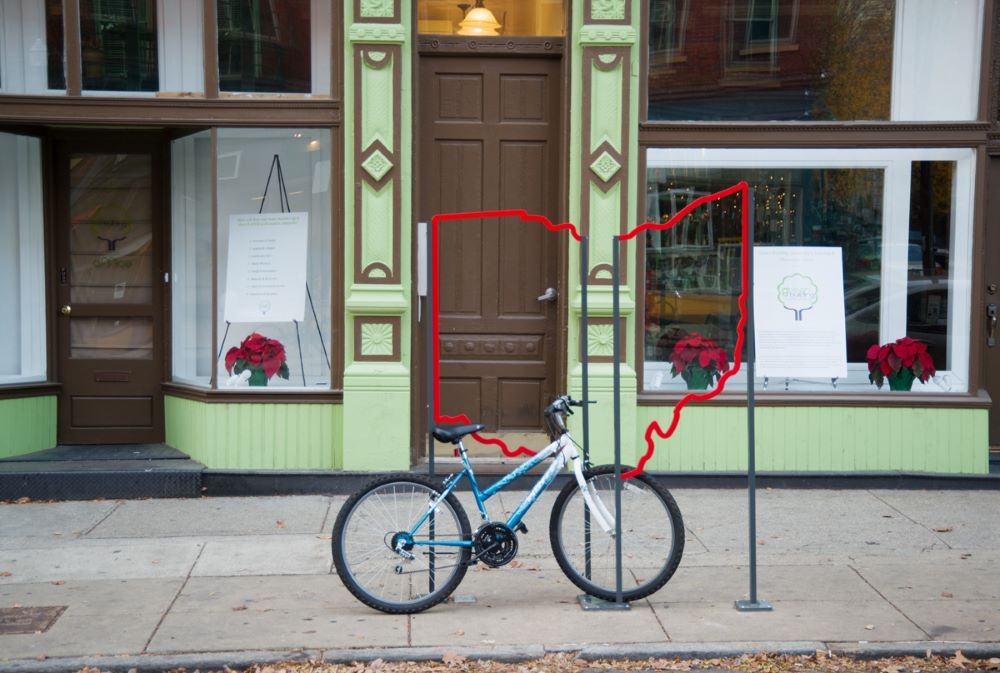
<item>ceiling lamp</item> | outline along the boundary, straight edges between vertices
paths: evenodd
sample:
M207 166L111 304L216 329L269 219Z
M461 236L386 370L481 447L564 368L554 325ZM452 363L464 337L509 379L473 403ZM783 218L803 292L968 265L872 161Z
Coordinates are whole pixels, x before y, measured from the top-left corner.
M460 28L457 34L464 35L489 36L495 36L499 35L498 30L501 26L491 11L483 6L483 0L476 0L475 6L466 14L464 19L459 24Z

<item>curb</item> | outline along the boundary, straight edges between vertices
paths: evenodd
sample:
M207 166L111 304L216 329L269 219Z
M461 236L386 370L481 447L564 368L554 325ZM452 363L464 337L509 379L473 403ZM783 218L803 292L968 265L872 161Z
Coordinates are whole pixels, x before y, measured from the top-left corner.
M928 653L946 656L961 650L966 657L977 659L1000 657L1000 642L926 641L874 643L854 642L842 643L815 641L749 641L737 642L607 644L583 645L576 644L480 647L451 647L445 646L396 648L267 650L141 655L95 656L0 661L0 673L72 673L87 667L114 673L159 673L173 669L202 670L245 669L254 664L270 664L288 661L320 661L326 663L370 662L379 659L388 662L441 660L446 653L471 659L514 663L542 658L545 654L575 653L577 658L585 661L659 659L711 659L735 657L750 653L767 653L792 656L813 654L824 650L832 655L864 659L905 656L923 657Z

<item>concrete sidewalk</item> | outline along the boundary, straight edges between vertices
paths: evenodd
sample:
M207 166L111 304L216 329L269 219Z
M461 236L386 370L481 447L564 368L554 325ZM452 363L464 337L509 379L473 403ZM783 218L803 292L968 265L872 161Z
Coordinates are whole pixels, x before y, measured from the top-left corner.
M755 649L808 653L820 648L867 654L962 650L968 655L1000 655L1000 491L765 490L758 493L759 597L774 603L774 612L740 613L732 605L748 593L746 491L674 489L687 525L687 548L679 571L663 590L623 611L581 611L577 590L560 572L548 548L548 516L554 494L545 495L525 520L529 529L516 562L502 569L472 568L452 601L415 616L390 616L368 609L348 594L331 568L330 529L344 496L313 496L0 504L0 608L66 606L46 631L11 634L9 620L0 621L0 670L74 670L86 664L117 670L209 667L296 658L339 660L435 657L447 651L509 659L570 650L586 656L718 656ZM513 508L523 493L506 493L491 501L491 513ZM475 511L466 494L461 494L470 513Z

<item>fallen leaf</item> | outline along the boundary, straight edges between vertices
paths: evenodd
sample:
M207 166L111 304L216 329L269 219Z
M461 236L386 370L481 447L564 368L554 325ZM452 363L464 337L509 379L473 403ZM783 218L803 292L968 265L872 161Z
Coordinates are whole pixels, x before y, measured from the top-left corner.
M62 580L54 580L56 581L52 581L51 584L58 586L64 585L66 581Z
M875 628L876 627L872 624L866 624L864 627L865 630L874 630Z
M972 661L967 658L962 654L961 650L956 650L954 657L950 658L950 663L964 669L966 664L972 663Z
M509 567L514 568L519 568L523 566L523 563L517 559L513 560L509 563Z
M0 571L0 577L9 577L13 574L7 571Z
M941 592L941 597L946 598L952 598L954 597L953 593L949 592Z
M240 605L242 606L237 606L232 608L232 611L244 611L248 609L249 608L245 605Z
M465 635L465 633L464 629L457 629L454 633L454 635L456 635L460 636Z
M905 667L897 664L885 666L879 669L881 673L902 673L907 670Z
M442 662L448 666L457 665L464 663L467 659L466 657L452 652L446 652L442 657Z
M987 663L986 668L988 670L995 670L1000 671L1000 658L990 658Z
M276 527L280 529L284 529L285 527L285 522L282 520L277 520L276 523Z
M942 533L952 532L953 531L953 527L939 527L931 529L935 532Z

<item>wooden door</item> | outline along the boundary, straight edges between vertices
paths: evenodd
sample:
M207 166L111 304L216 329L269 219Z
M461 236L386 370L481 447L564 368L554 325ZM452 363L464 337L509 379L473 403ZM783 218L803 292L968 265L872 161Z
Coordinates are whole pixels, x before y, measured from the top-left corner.
M485 423L491 433L530 433L542 430L541 407L557 390L557 361L562 350L558 329L561 302L559 260L565 237L536 223L510 217L444 222L439 235L441 411L446 414L465 413L472 421ZM561 68L559 59L517 58L422 57L420 63L420 218L429 222L434 214L518 208L560 222L559 192ZM547 293L555 298L538 299Z
M991 452L1000 453L1000 389L1000 225L1000 158L989 159L987 178L989 184L987 210L985 284L984 302L980 309L983 313L987 333L984 338L983 359L984 386L993 402L989 415L989 444Z
M56 292L58 373L63 385L59 401L58 442L86 444L159 442L163 440L163 405L161 387L163 376L163 283L161 216L162 155L155 141L123 143L110 136L103 142L60 142L55 151L56 218L55 227L57 288Z

